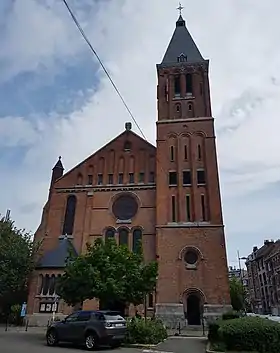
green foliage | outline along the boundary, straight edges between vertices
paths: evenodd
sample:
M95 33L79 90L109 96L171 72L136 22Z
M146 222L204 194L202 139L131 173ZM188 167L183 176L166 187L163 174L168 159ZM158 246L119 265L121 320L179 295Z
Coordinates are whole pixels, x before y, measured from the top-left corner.
M218 320L215 321L210 323L208 327L208 340L212 343L218 342L220 338L218 332L218 331L220 327L220 321Z
M144 296L152 292L155 288L157 275L157 262L152 262L146 265L143 259L142 248L136 253L131 252L126 246L118 246L114 240L110 239L105 242L101 239L97 239L93 245L88 245L87 252L75 258L70 259L66 267L65 272L58 285L58 294L70 305L74 305L88 299L98 298L101 302L116 301L127 304L130 303L137 305L143 302Z
M230 280L230 290L231 304L233 308L235 311L239 311L244 310L245 306L245 300L246 294L243 286L241 282L238 278L234 277L233 276Z
M167 338L167 331L163 324L160 320L155 319L153 320L149 319L145 320L142 318L134 318L127 323L127 328L126 343L133 344L157 344Z
M39 244L34 244L31 235L22 230L16 228L13 221L2 218L0 221L0 310L8 312L13 304L21 303L26 300L28 280L30 273L34 269L35 257L39 248Z
M280 324L270 320L257 317L246 317L221 322L218 332L220 342L223 342L228 350L232 350L257 351L261 353L279 353L280 339Z
M240 314L236 311L232 310L232 311L227 312L222 315L222 319L224 320L228 320L235 319L240 317Z

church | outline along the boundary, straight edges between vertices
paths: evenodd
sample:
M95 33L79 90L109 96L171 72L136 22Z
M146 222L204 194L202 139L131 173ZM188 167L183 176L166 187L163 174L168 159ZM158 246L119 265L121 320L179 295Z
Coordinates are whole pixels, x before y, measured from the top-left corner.
M86 252L86 243L92 243L98 238L114 237L118 244L125 244L134 252L139 239L142 243L145 261L157 260L159 269L156 290L147 297L145 309L149 314L153 313L170 326L179 325L201 325L202 318L211 319L230 309L229 283L215 138L214 121L212 115L209 82L209 60L204 59L188 30L184 19L180 13L174 32L161 63L156 65L158 81L157 94L156 146L148 142L133 131L131 122L126 123L124 131L68 172L64 173L64 168L60 157L53 168L48 199L43 209L41 222L35 234L35 240L42 240L42 254L30 281L27 311L30 325L45 325L54 312L59 318L73 311L56 294L56 281L63 273L69 249L75 254ZM98 300L83 302L83 310L98 309Z

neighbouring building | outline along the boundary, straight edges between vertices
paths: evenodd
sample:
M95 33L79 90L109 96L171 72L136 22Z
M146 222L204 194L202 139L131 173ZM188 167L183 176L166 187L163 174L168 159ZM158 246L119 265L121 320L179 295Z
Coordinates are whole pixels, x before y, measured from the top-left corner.
M248 257L246 263L248 274L248 284L252 311L259 314L267 314L280 315L280 241L266 240L265 239L264 244L261 248L255 246L252 253Z
M28 316L31 324L42 324L50 318L53 310L59 315L69 314L72 309L55 295L56 278L62 274L69 246L75 254L86 251L86 245L99 237L115 237L119 244L126 244L133 252L138 239L142 239L145 261L157 260L159 267L157 289L148 297L148 311L153 311L170 326L179 324L200 325L202 317L213 318L230 309L229 283L215 139L214 120L212 116L209 83L209 60L203 59L180 14L174 33L161 63L157 65L157 99L158 109L156 147L131 131L131 124L127 123L123 132L65 174L60 158L53 169L48 200L43 210L41 223L35 235L36 240L43 239L43 253L30 284L28 304ZM98 301L93 300L82 303L85 310L98 308Z

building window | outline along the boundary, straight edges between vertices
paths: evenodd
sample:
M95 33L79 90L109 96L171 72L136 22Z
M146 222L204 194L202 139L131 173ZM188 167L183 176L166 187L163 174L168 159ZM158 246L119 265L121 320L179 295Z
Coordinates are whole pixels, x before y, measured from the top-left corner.
M123 173L119 173L118 178L118 184L123 184Z
M48 274L44 276L43 283L44 283L43 285L43 289L42 293L43 295L47 295L49 291L50 280L50 276Z
M124 245L128 246L128 230L125 228L121 228L119 231L119 245Z
M186 62L187 60L187 56L185 56L182 52L182 55L181 53L179 57L177 57L177 62Z
M55 291L56 278L55 275L53 275L50 277L49 288L49 295L52 295L50 296L54 295Z
M139 183L144 183L145 175L145 173L144 172L140 172L139 175Z
M197 263L198 259L198 257L197 252L196 252L193 250L187 250L184 256L184 262L185 260L186 264L191 265L195 265Z
M188 150L187 145L184 145L184 160L187 160L188 158Z
M73 234L74 222L75 218L76 204L77 200L75 195L70 195L67 199L66 209L65 214L63 228L63 235L71 235Z
M153 308L154 304L153 303L153 295L151 292L148 296L148 308Z
M187 114L188 118L193 118L194 116L194 108L193 103L188 103L188 109Z
M134 183L134 173L129 173L129 183L132 184Z
M206 216L205 203L205 195L201 195L201 207L202 217L202 221L205 221L206 220Z
M125 152L129 152L131 149L131 142L129 141L125 141L124 146L124 150Z
M190 195L186 195L186 214L187 222L190 222L191 220L191 204Z
M172 186L177 185L177 172L172 171L170 172L169 173L169 185Z
M176 222L176 199L174 195L173 195L171 199L171 216L172 222Z
M183 185L191 185L192 181L191 183L191 171L189 170L185 171L183 171Z
M176 104L176 111L178 114L181 110L181 108L180 104Z
M88 175L88 185L92 185L93 183L93 175Z
M132 219L136 214L138 210L138 204L135 198L135 197L128 193L127 193L120 195L114 202L112 207L112 211L114 215L118 220L127 221Z
M77 177L77 185L82 185L83 183L83 177L81 173L79 173Z
M108 174L108 184L111 185L113 184L113 174Z
M179 75L175 75L177 76L174 76L174 91L175 97L179 97L181 94L180 80L180 76Z
M154 172L150 172L149 177L149 183L154 183L155 181L155 173Z
M109 239L113 239L115 236L115 229L113 228L108 228L107 230L106 228L105 237L105 241L107 241Z
M135 229L133 232L133 240L132 249L134 253L136 253L140 250L141 246L142 238L142 233L141 229Z
M197 149L198 155L198 160L201 160L202 158L201 150L201 146L202 145L198 144L198 151Z
M187 74L186 77L186 91L187 95L192 95L193 91L193 83L192 76L191 74Z
M201 185L202 183L202 185L206 183L205 172L205 171L201 169L202 170L197 170L197 184Z
M170 160L173 161L174 161L174 146L171 146L170 149Z
M200 95L203 95L203 84L204 83L200 82Z
M102 185L103 183L103 174L98 174L98 185Z

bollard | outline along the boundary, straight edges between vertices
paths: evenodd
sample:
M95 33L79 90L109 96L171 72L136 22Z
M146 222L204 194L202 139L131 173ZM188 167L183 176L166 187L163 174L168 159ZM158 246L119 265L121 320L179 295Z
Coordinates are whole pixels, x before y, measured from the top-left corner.
M8 330L8 316L6 319L5 332L9 331Z
M181 327L180 322L179 320L178 327L178 333L180 336L181 332Z
M25 328L25 332L27 332L29 323L29 321L27 318Z

